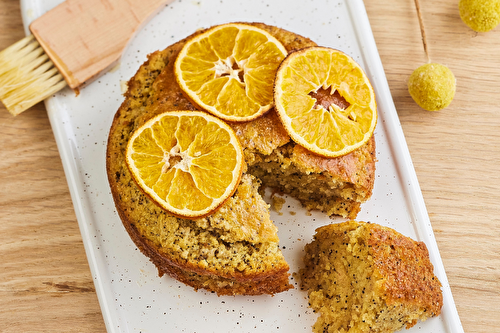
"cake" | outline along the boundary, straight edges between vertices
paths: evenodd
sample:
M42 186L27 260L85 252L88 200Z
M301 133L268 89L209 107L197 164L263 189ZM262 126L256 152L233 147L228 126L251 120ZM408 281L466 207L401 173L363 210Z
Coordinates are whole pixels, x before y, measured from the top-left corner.
M415 325L418 320L424 320L439 315L443 304L441 284L433 272L433 266L430 261L428 251L424 243L415 241L389 228L372 223L348 221L341 223L335 223L318 228L314 236L314 240L305 246L304 266L300 271L301 286L308 292L310 307L320 315L313 327L313 332L393 332L404 327L409 328Z
M108 179L118 214L131 238L137 246L157 266L160 276L167 274L197 289L201 288L222 295L244 294L248 295L273 294L290 289L288 266L279 248L277 230L270 219L269 206L263 201L258 189L261 184L275 188L300 200L306 209L318 209L330 216L337 215L354 218L360 210L360 205L371 196L373 186L375 165L375 145L373 137L364 146L349 154L338 158L325 158L313 154L291 141L274 110L251 122L231 124L243 148L247 167L235 194L214 213L204 218L192 220L174 217L161 209L141 192L131 177L124 160L126 144L133 131L155 115L170 110L196 110L183 94L174 77L173 67L176 56L189 38L204 31L201 30L161 51L154 52L129 81L125 99L114 117L109 136L106 157ZM251 23L275 36L289 51L315 45L313 41L282 29L258 23Z

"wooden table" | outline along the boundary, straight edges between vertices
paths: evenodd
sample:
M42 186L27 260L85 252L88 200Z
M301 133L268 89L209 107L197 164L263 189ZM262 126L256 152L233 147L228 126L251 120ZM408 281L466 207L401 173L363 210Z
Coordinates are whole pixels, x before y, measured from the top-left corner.
M433 1L421 0L423 18L428 40L429 53L432 60L449 66L457 78L457 94L450 107L440 112L428 112L421 109L413 102L407 91L406 82L412 71L427 61L422 44L418 20L413 0L364 0L394 100L412 157L459 314L466 332L498 332L500 325L500 65L500 26L487 33L475 33L460 20L456 0ZM57 148L43 103L17 117L12 117L0 104L0 231L0 332L103 332L105 328ZM24 37L18 0L0 0L0 50Z

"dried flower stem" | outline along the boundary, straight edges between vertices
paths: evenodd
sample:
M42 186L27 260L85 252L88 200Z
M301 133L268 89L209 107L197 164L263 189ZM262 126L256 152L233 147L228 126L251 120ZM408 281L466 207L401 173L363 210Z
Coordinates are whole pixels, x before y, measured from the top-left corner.
M417 12L419 23L422 39L424 50L425 53L427 58L428 63L430 63L431 62L430 57L428 52L426 35L424 25L421 11L420 6L419 0L414 0Z

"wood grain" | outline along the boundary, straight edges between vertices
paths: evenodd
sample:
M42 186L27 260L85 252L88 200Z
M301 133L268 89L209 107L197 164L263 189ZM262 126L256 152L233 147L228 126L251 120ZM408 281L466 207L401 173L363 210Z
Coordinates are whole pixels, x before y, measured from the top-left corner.
M500 328L500 254L500 169L500 26L487 33L475 33L461 22L455 0L432 1L420 0L431 60L449 66L457 78L457 94L450 107L440 112L428 112L421 109L413 102L407 91L406 82L412 71L427 61L422 44L420 30L413 0L365 1L365 5L424 197L458 311L466 332L491 333ZM1 105L0 197L0 332L104 332L105 329L60 159L44 106L40 104L17 117L12 117ZM23 33L18 0L0 0L0 50L23 37Z
M39 104L15 118L0 104L0 141L2 145L0 149L0 268L0 332L105 332L105 328L68 189L60 158L44 106ZM24 37L18 0L0 0L0 50Z

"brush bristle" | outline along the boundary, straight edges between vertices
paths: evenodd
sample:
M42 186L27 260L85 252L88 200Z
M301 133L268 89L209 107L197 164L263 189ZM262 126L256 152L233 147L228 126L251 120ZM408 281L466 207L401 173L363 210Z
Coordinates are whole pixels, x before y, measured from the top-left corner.
M12 115L17 115L62 89L67 85L62 76L36 40L32 35L26 37L0 52L0 99Z

